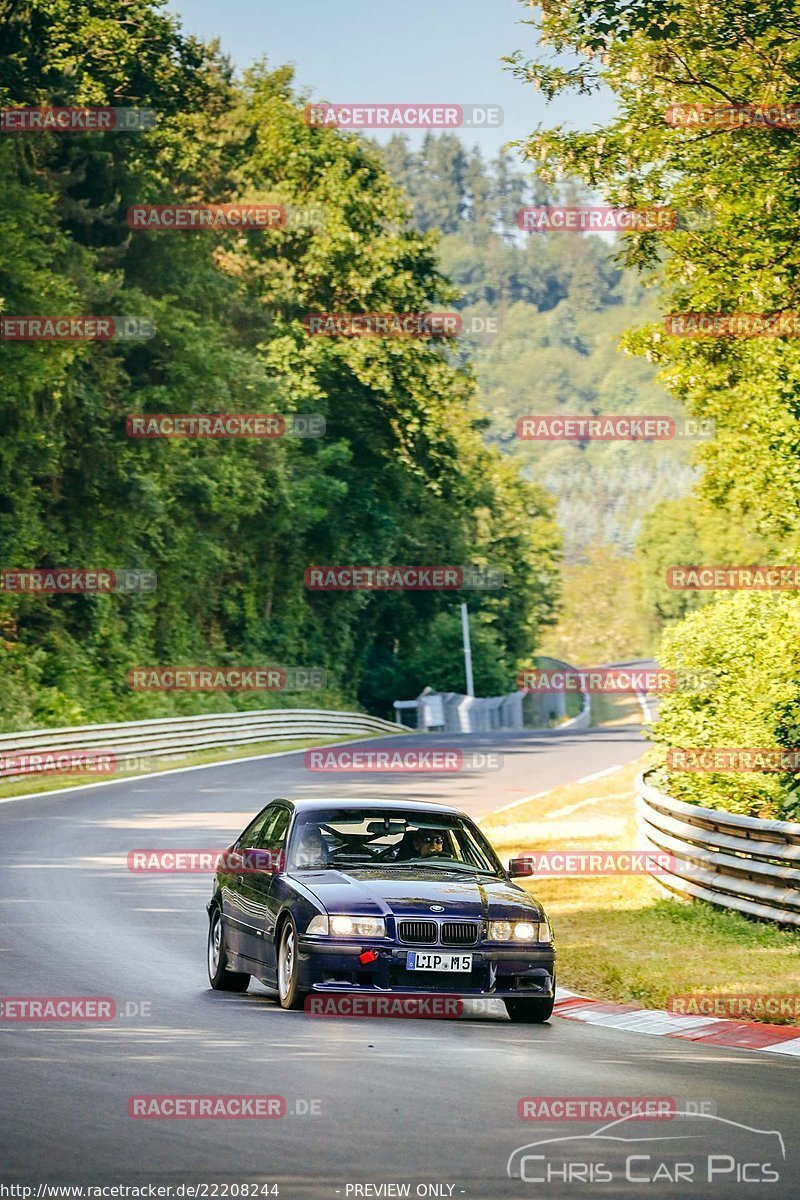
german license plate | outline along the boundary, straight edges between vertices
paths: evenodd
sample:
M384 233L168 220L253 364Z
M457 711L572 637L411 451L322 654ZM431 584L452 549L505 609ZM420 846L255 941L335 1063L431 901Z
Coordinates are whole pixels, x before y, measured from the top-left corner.
M407 963L407 970L466 973L472 971L472 954L463 954L444 952L408 952Z

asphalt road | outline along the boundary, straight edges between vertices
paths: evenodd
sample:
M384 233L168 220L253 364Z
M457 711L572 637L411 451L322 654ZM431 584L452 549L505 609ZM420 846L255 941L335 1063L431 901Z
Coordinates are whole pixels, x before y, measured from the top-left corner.
M211 889L209 876L130 874L126 854L135 847L212 847L225 845L272 795L399 793L460 804L474 815L636 757L642 749L641 733L631 726L562 734L498 735L457 739L462 749L503 752L502 770L435 776L314 775L305 770L303 755L236 763L0 805L0 996L109 996L121 1015L107 1024L0 1022L0 1184L43 1184L172 1184L242 1183L275 1184L283 1198L421 1195L480 1197L623 1196L766 1196L784 1200L800 1195L800 1062L778 1056L702 1046L552 1019L545 1027L513 1025L498 1011L453 1021L319 1018L283 1011L259 984L243 997L211 993L205 974L205 903ZM604 1121L522 1122L516 1110L521 1097L603 1096L665 1097L715 1111L718 1118L640 1123L611 1132L627 1138L674 1137L675 1141L568 1143L546 1149L548 1167L527 1159L526 1179L549 1169L552 1182L526 1182L506 1174L509 1155L529 1142L589 1134ZM283 1095L288 1113L277 1120L135 1120L127 1117L129 1096L142 1095ZM707 1184L708 1154L715 1154L716 1183ZM781 1134L746 1133L726 1121Z

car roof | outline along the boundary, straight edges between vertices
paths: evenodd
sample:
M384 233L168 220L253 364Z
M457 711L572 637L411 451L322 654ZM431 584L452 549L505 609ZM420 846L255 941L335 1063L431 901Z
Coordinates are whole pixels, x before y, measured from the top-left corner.
M443 813L465 815L455 807L436 803L423 801L364 797L360 798L330 796L328 797L307 797L301 798L275 797L275 800L282 799L294 806L296 810L306 812L334 807L348 809L376 808L390 810L410 810L429 813Z

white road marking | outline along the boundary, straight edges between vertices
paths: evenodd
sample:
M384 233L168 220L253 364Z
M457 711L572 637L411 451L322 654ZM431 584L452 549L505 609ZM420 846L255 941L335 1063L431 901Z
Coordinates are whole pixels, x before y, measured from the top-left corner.
M554 785L554 787L541 792L525 796L501 806L493 811L490 815L494 816L498 813L510 810L532 801L548 795L558 787L563 785ZM582 783L594 780L607 775L621 768L625 764L615 764L610 767L603 770L583 777L573 782Z
M600 771L582 777L574 782L577 784L593 781L602 778L620 769L625 764L615 764Z
M552 820L562 818L568 816L584 807L596 804L609 798L605 796L593 796L584 800L568 806L542 814L542 820Z
M500 812L512 809L533 800L540 798L549 794L553 789L548 790L526 796L511 802L496 809L489 815L493 816Z
M770 1046L759 1047L761 1051L787 1055L800 1055L800 1037Z

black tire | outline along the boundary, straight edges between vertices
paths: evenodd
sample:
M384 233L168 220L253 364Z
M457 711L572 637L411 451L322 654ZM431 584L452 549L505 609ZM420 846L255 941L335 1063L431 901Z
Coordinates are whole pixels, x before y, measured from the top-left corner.
M283 1009L302 1009L307 992L301 990L298 984L299 970L297 930L290 916L282 925L278 942L277 961L277 978L279 1001Z
M210 914L207 956L208 975L212 989L230 992L245 993L252 979L249 973L230 971L226 965L227 954L224 927L219 908L215 907Z
M506 999L504 1003L510 1020L516 1023L542 1023L548 1021L552 1015L554 1004L554 998L545 999Z

